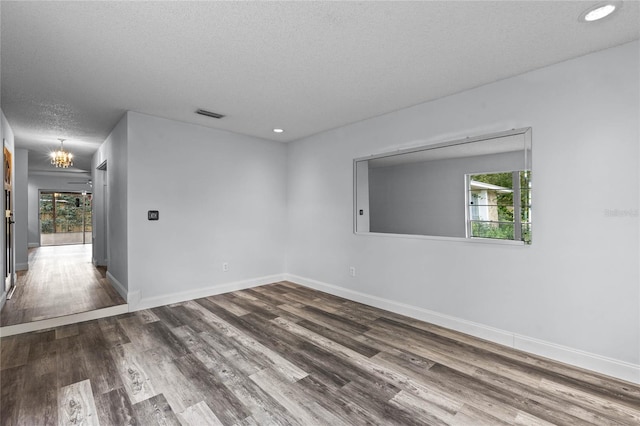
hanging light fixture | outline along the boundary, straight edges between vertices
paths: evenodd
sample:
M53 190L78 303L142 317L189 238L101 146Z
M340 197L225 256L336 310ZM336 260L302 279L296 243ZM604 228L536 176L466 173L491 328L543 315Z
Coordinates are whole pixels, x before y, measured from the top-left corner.
M69 152L64 150L63 145L64 139L60 139L60 148L57 150L51 153L51 164L59 168L67 168L73 165L73 155Z

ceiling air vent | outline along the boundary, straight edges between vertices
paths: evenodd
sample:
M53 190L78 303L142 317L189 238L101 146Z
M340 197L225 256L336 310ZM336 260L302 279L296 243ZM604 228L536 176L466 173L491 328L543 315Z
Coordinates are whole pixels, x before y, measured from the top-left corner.
M198 114L214 118L219 119L223 118L225 116L224 115L209 111L201 109L199 109L195 112Z

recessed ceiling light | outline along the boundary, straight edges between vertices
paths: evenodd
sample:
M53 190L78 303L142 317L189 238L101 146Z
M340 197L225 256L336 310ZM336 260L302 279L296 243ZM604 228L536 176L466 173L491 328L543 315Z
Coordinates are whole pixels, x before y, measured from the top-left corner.
M273 131L275 133L283 133L284 131L283 129L279 128L274 128Z
M618 2L609 2L607 3L601 3L595 6L588 9L580 16L580 20L584 22L593 22L604 18L611 15L619 6L621 4Z

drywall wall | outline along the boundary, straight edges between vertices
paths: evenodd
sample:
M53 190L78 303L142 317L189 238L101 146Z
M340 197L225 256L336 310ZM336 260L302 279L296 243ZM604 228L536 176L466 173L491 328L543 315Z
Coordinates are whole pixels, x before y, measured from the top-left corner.
M358 161L354 163L355 185L356 185L354 197L356 198L355 203L355 207L356 211L354 219L354 224L357 232L370 232L370 189L369 182L370 178L368 161Z
M284 267L284 242L286 215L286 145L276 142L268 141L137 113L128 112L128 242L129 294L133 293L146 305L163 303L178 294L188 297L202 290L234 282L243 282L283 273ZM149 210L159 210L159 221L147 220ZM230 270L223 272L222 263L227 263Z
M28 269L28 158L29 152L25 149L16 149L14 158L15 176L14 188L15 192L15 207L14 211L15 223L14 227L15 233L15 258L17 271Z
M427 103L306 138L289 145L287 271L294 277L335 286L338 290L416 308L507 332L507 340L523 336L637 367L640 361L639 250L638 202L639 196L639 44L633 42ZM433 143L529 126L533 127L533 245L512 246L431 239L353 235L353 159L421 143ZM356 267L357 277L349 277L349 266Z
M14 134L3 112L0 109L0 138L11 153L14 153ZM2 281L0 284L0 307L3 306L6 296L7 288L5 288L5 280L6 272L4 259L0 267L2 274ZM2 254L2 258L5 259L6 253L6 249L4 243L6 236L6 231L5 226L1 226L2 230L0 232L0 239L3 243L0 246L2 246L1 252ZM12 182L15 177L15 167L12 167ZM15 190L12 194L12 205L15 200ZM4 164L4 150L2 150L2 164ZM15 154L12 161L15 162ZM15 266L15 255L13 261ZM15 267L11 270L15 271ZM13 246L15 248L15 242Z
M465 175L469 173L478 173L520 170L523 164L523 152L498 154L437 160L385 167L369 168L369 207L371 232L410 234L466 238L465 205Z
M128 154L128 142L127 115L125 114L93 156L92 161L92 174L94 195L93 204L94 212L93 259L94 263L108 266L108 277L120 294L126 297L128 286L128 232L129 228L127 220L128 168L129 161ZM96 169L106 161L108 165L108 171L103 172Z
M28 177L28 188L27 192L28 204L28 247L37 247L40 245L39 222L39 197L40 191L66 191L75 192L87 190L91 192L91 188L87 185L73 184L69 182L78 182L91 179L90 175L85 173L55 172L43 172L37 173L31 172Z

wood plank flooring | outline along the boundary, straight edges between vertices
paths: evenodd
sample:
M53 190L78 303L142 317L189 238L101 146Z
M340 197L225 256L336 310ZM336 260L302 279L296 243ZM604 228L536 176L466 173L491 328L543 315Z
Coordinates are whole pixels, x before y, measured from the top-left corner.
M289 283L279 283L39 332L0 339L1 425L299 425L582 425L640 425L640 386L540 358L446 329Z
M29 270L19 273L16 291L11 299L6 302L0 313L0 326L7 326L52 318L125 304L126 302L106 280L104 268L96 268L91 261L91 245L69 245L33 248L29 250Z

